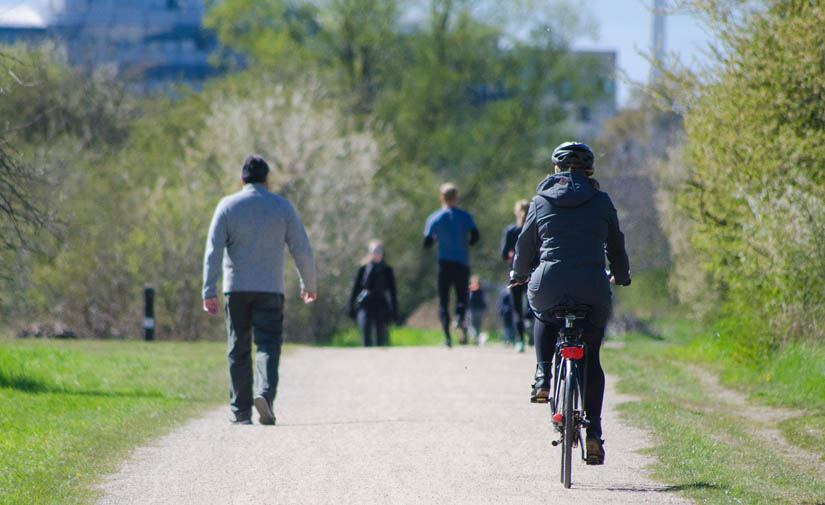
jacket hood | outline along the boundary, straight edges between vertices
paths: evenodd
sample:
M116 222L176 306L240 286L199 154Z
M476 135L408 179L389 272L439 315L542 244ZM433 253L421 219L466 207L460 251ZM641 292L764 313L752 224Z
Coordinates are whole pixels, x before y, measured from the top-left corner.
M550 175L539 184L536 191L537 194L546 198L554 205L562 207L576 207L585 203L591 199L596 195L597 191L586 177L572 172L563 172L556 174Z

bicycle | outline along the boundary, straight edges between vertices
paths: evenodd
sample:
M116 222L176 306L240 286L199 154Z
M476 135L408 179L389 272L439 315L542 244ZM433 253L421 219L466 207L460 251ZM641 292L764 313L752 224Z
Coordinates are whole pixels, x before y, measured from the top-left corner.
M555 373L551 406L551 417L554 427L560 434L559 440L552 441L552 446L562 445L561 472L560 479L566 489L571 487L571 479L573 450L576 446L580 447L583 461L589 463L586 458L581 430L587 426L584 409L584 399L587 386L585 368L588 362L584 361L586 354L586 345L582 338L582 329L575 326L575 321L584 319L592 308L584 304L557 308L553 312L554 318L565 320L565 326L560 329L555 348L553 369Z

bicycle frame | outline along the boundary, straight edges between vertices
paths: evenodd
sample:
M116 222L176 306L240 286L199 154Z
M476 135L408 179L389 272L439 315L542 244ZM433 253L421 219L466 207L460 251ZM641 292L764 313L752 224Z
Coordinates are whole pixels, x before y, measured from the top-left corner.
M574 326L575 321L581 317L569 312L564 314L565 326L559 332L554 354L554 370L553 393L551 405L551 415L556 429L561 435L560 440L552 442L554 446L562 444L562 456L561 481L566 489L570 487L572 458L572 447L580 446L582 460L586 459L581 431L586 424L584 409L584 401L586 389L586 345L582 338L582 329ZM569 394L573 398L566 398Z

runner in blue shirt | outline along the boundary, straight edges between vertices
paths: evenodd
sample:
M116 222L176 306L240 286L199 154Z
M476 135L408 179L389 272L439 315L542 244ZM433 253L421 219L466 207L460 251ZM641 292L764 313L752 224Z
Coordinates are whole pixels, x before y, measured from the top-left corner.
M449 294L451 286L456 292L456 327L462 330L461 344L466 344L468 339L465 317L468 295L470 270L469 265L469 247L478 242L480 236L472 217L469 213L457 207L458 191L454 184L446 183L440 187L440 199L443 207L428 217L424 232L424 248L428 248L438 241L438 275L439 315L445 335L445 345L451 347L449 304Z

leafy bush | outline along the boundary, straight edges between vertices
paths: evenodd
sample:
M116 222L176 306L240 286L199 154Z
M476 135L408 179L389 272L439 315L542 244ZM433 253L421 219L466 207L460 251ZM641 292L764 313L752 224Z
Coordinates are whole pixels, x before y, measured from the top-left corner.
M707 269L725 300L728 314L734 314L742 321L755 320L771 329L750 335L755 345L771 346L797 337L819 340L825 335L825 257L822 230L825 225L825 117L822 106L825 101L825 62L820 51L812 50L825 45L825 6L815 2L798 0L758 5L735 5L726 9L717 2L696 2L697 8L707 15L722 45L712 79L699 80L686 99L685 130L688 137L683 156L688 173L673 195L690 220L687 233L693 252L693 263L699 262Z

